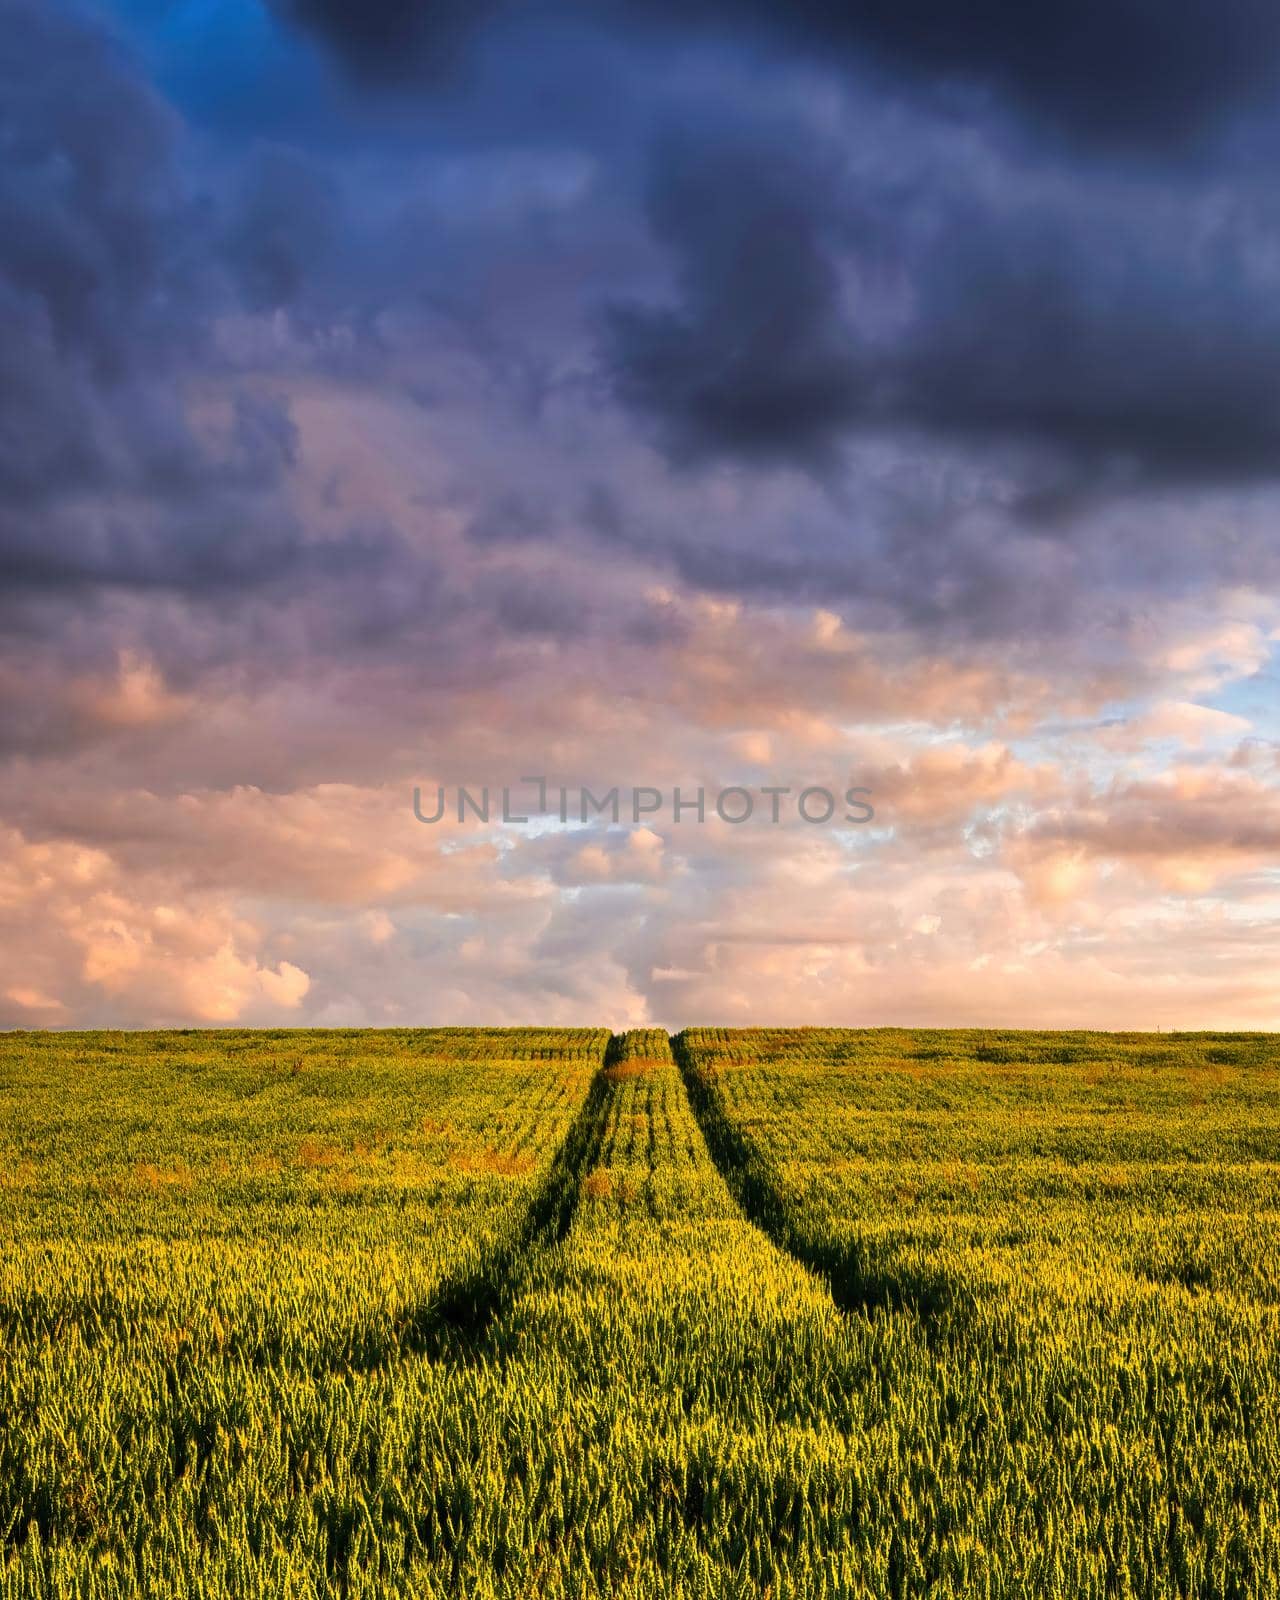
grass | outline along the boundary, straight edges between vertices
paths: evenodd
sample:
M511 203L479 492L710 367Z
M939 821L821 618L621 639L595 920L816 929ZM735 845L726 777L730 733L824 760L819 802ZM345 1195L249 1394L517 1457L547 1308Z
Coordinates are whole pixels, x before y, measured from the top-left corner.
M690 1030L683 1034L536 1030L5 1036L0 1059L0 1596L723 1596L1264 1597L1280 1591L1280 1042L1269 1036Z

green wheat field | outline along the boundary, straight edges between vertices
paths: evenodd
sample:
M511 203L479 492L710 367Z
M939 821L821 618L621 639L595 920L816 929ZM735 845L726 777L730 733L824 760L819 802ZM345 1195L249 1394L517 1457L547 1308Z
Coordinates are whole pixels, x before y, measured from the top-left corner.
M0 1036L0 1597L550 1597L1272 1597L1280 1586L1280 1036L697 1029L685 1031L451 1030L20 1034Z

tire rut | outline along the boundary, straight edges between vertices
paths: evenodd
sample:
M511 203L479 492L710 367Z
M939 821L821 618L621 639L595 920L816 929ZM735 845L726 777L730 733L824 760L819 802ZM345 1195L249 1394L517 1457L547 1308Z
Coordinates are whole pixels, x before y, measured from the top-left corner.
M878 1308L901 1310L916 1315L928 1331L949 1300L946 1285L894 1270L892 1264L877 1259L861 1240L814 1239L797 1226L784 1196L781 1175L773 1159L732 1117L714 1073L699 1068L682 1032L671 1037L671 1047L693 1110L713 1161L744 1216L773 1243L825 1283L837 1307L845 1314L868 1313Z
M620 1039L612 1035L601 1065L578 1112L516 1230L496 1239L476 1267L444 1280L435 1295L411 1316L401 1343L405 1352L425 1355L433 1359L469 1362L481 1359L491 1327L529 1273L531 1258L541 1251L555 1247L567 1236L580 1202L582 1179L598 1161L606 1129L611 1086L605 1072L616 1057Z

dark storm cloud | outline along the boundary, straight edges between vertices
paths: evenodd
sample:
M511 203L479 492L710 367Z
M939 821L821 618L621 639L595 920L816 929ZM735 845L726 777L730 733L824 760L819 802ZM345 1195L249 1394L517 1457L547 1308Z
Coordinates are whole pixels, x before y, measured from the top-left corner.
M282 147L259 148L242 178L227 232L225 252L247 305L255 309L269 309L295 302L338 230L338 198L325 172L294 150Z
M1154 7L1146 0L975 0L960 6L945 0L759 0L701 0L692 13L771 24L821 48L867 49L893 64L936 80L969 80L1004 93L1024 109L1049 120L1089 143L1128 145L1165 152L1184 145L1241 106L1260 103L1280 85L1280 12L1266 0L1229 0L1211 7L1189 0ZM689 6L658 0L657 9L688 17Z
M173 169L174 122L105 34L41 5L10 6L0 36L0 459L0 504L24 507L107 485L133 489L189 473L192 444L169 384L181 358L195 349L204 312L196 221L180 199Z
M657 146L649 202L652 227L676 264L676 299L615 306L608 316L608 349L621 398L656 422L664 449L678 462L718 456L813 465L857 433L916 431L952 439L1030 445L1065 459L1112 487L1159 480L1216 481L1271 477L1280 469L1280 214L1270 200L1242 186L1228 201L1217 186L1147 187L1101 177L1082 189L1058 171L1006 174L1003 184L933 155L890 183L841 170L838 152L795 126L710 135L701 126Z
M314 584L371 582L402 557L382 537L308 538L288 493L301 447L288 400L220 369L210 333L216 317L243 304L269 307L296 295L329 230L333 198L322 176L290 153L268 148L250 159L226 219L184 190L178 157L179 127L119 46L99 28L41 4L11 4L0 32L0 575L7 626L20 628L22 604L84 606L95 591L178 591L191 598L243 596L293 580L301 593ZM217 378L216 397L192 406L190 389Z
M819 460L871 403L859 354L842 314L836 256L826 232L824 200L836 187L822 155L811 146L799 155L782 129L734 130L710 139L702 129L659 142L650 194L651 226L677 260L682 302L677 307L619 306L609 316L622 398L659 419L669 451L680 460L727 451L762 459Z
M51 344L60 351L76 348L97 371L114 372L127 362L130 337L156 286L164 240L171 124L160 102L132 77L105 38L40 5L21 0L7 8L0 34L0 266L9 310L25 309L42 324Z
M1280 12L1267 0L1225 0L1214 8L1188 0L1156 8L1146 0L977 0L963 7L939 0L690 0L615 0L605 5L545 0L539 11L547 18L574 12L625 30L647 25L791 44L828 60L842 56L873 60L930 83L975 85L1087 144L1163 154L1182 151L1235 112L1263 104L1280 86ZM315 31L357 77L373 81L440 80L457 69L480 30L506 15L529 17L528 9L500 0L470 6L414 0L271 0L279 13Z
M329 383L334 359L358 365L360 382L398 384L383 367L398 351L365 330L387 307L421 290L417 256L372 272L361 236L351 240L333 167L274 144L195 162L186 129L144 81L137 62L101 26L41 4L9 6L0 35L0 686L8 752L95 737L68 684L109 680L123 657L152 663L165 683L186 693L225 670L243 683L270 685L409 656L421 682L469 675L479 647L495 660L494 631L535 638L580 627L583 614L549 578L481 580L449 570L424 532L365 502L315 508L316 463L297 418L299 372ZM36 715L19 688L27 676L45 687ZM314 449L322 455L333 439L321 425Z
M368 154L257 143L196 161L182 126L99 31L45 8L19 7L5 40L0 311L12 336L0 348L0 566L14 604L89 606L98 592L213 600L230 647L256 597L286 598L295 620L253 646L274 662L322 640L360 655L414 635L415 615L440 616L423 530L360 534L384 509L329 499L320 513L301 509L316 472L294 419L310 386L350 385L390 403L429 392L422 437L452 432L467 492L458 565L514 569L448 590L453 615L469 610L514 637L570 637L583 606L541 562L578 556L582 531L641 565L657 560L693 587L752 596L863 603L876 617L997 634L1016 616L1062 632L1102 563L1092 549L1072 567L1079 500L1184 482L1234 483L1273 474L1280 441L1273 375L1280 367L1275 220L1258 186L1193 175L1136 176L983 137L955 141L953 125L910 102L888 114L866 84L831 101L821 137L810 123L740 111L741 79L700 69L689 125L657 143L643 217L628 161L609 163L539 119L528 148L464 149L489 110L452 106L453 143L423 143L382 170ZM826 495L779 472L768 503L717 516L631 449L636 418L682 464L725 458L804 470ZM598 426L606 488L578 519L556 441ZM902 489L969 463L1003 490ZM898 484L881 490L854 459L886 442L899 457ZM1021 522L1053 513L1061 544L1017 545ZM628 78L633 154L645 149L652 127ZM609 296L604 365L592 360L593 309ZM1185 519L1175 566L1203 573L1209 557L1186 547ZM512 429L510 452L479 444L490 424ZM652 55L618 68L647 85ZM655 277L664 257L676 269L669 289ZM643 248L645 216L659 250Z
M166 250L169 200L166 184L170 126L158 102L129 76L105 40L41 6L20 4L9 9L0 33L0 500L30 504L59 486L72 489L109 470L109 461L128 420L104 414L99 396L113 384L127 389L135 367L134 351L143 337L151 348L169 344L174 332L154 306Z
M299 534L282 501L272 497L296 456L296 434L287 408L269 397L243 393L233 403L227 436L216 456L204 449L182 427L167 429L166 444L143 456L124 454L113 463L104 462L96 487L110 492L106 500L49 494L37 517L25 503L0 504L0 581L15 588L79 590L101 584L131 588L178 588L196 591L272 580L288 567L298 548ZM117 392L117 400L128 401L129 391Z
M1273 476L1280 472L1280 217L1270 202L1222 204L1220 196L1181 199L1175 204L1085 206L1074 196L1050 203L954 205L945 212L934 247L911 269L920 314L889 358L889 409L906 421L955 432L1041 439L1085 458L1115 456L1154 478L1216 480Z
M469 41L490 17L504 9L503 0L269 0L278 14L316 32L337 52L346 67L358 77L375 82L411 81L418 78L439 79L458 69Z

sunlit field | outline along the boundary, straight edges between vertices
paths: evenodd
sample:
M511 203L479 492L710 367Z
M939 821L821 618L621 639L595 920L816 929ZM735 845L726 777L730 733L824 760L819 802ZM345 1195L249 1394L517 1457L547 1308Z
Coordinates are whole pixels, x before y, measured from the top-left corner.
M1268 1035L1151 1035L799 1030L470 1030L8 1035L0 1043L0 1596L463 1596L1264 1597L1280 1592L1280 1040Z

